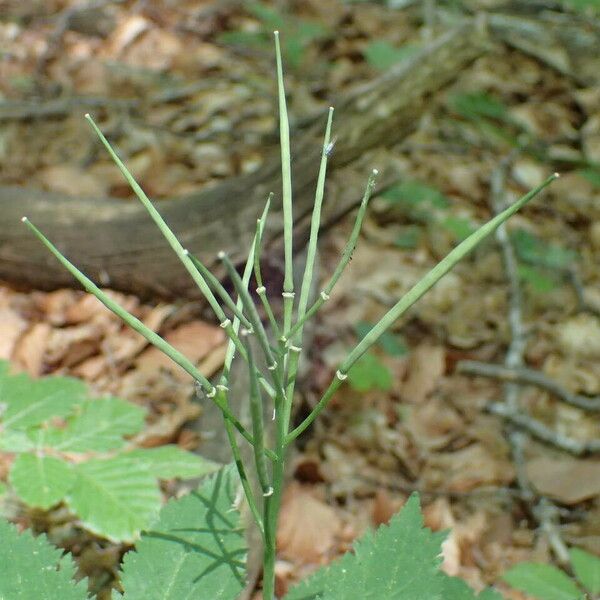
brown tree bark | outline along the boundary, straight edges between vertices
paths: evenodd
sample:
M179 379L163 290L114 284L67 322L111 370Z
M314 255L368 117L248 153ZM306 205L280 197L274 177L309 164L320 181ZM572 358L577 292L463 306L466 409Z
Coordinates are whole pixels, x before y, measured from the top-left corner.
M193 297L198 293L189 277L141 205L112 198L91 199L73 198L17 187L0 187L0 278L45 289L74 285L74 280L18 220L25 214L54 241L65 255L87 274L102 285L143 296ZM487 36L468 22L442 36L413 58L402 63L372 82L361 87L337 103L335 119L336 147L328 168L338 169L357 161L367 150L396 143L412 131L434 95L488 48ZM217 252L222 249L236 259L242 259L254 234L255 223L269 192L280 190L280 160L275 155L258 171L248 176L232 179L210 190L160 203L160 212L185 246L211 266ZM294 205L297 218L310 213L320 154L323 122L310 124L292 136ZM281 232L280 198L276 194L265 242L274 242ZM358 188L353 198L327 206L327 218L332 219L347 211L363 194Z

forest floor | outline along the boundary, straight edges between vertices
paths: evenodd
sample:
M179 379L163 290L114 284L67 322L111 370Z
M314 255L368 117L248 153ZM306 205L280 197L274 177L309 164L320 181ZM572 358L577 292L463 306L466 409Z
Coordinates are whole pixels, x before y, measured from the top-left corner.
M600 397L600 170L588 165L600 164L600 83L573 78L514 48L499 43L433 100L413 135L389 151L406 177L374 200L356 253L334 296L315 326L310 367L299 392L298 403L314 403L347 351L410 286L499 206L516 199L560 167L561 179L508 224L508 235L487 241L422 299L356 367L326 413L292 453L293 475L286 492L279 532L278 590L349 549L360 533L387 521L414 490L420 492L428 527L452 531L444 547L444 569L478 588L494 583L511 600L526 598L501 582L501 574L520 560L553 561L566 543L600 554L600 461L595 456L576 456L560 448L565 439L584 445L600 438L598 415L571 405L541 385L505 385L499 376L481 376L484 365L509 365L513 377L530 369L572 396ZM445 26L439 19L423 24L421 9L323 0L271 5L203 1L86 3L50 0L42 3L2 2L0 71L0 183L32 186L76 196L132 196L117 169L99 148L81 115L92 112L149 196L158 200L187 193L257 168L278 139L271 30L282 30L292 124L326 110L330 101L408 57ZM115 394L151 409L144 445L173 443L202 453L202 436L194 424L200 412L190 379L86 294L67 288L48 293L22 290L0 286L0 357L35 376L60 373L84 378L97 394ZM208 377L218 372L224 357L225 336L198 302L153 303L112 292L130 310L194 361ZM62 543L78 556L81 573L110 584L124 548L76 532ZM527 417L525 426L540 422L555 434L545 443L516 435L499 413L513 395ZM352 224L347 218L325 233L321 247L322 274L331 271ZM6 473L11 456L1 457L0 478ZM515 439L521 440L523 454L515 461ZM545 516L538 511L542 498L551 509ZM36 517L24 511L21 522L32 524ZM331 186L348 185L332 176ZM52 539L52 522L44 525Z

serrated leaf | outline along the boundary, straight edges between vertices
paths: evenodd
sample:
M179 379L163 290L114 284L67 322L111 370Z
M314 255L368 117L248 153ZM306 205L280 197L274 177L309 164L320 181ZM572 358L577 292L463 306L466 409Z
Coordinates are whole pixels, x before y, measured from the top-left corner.
M65 496L73 484L75 476L70 465L57 458L26 453L19 455L13 464L10 473L10 482L16 493L26 504L46 510L61 501Z
M184 450L176 445L166 445L158 448L146 449L139 449L120 455L124 458L127 458L144 467L153 475L159 479L186 478L200 477L218 470L221 466L198 455Z
M15 526L0 519L0 563L1 567L0 588L0 599L5 600L82 600L87 598L87 584L85 580L76 583L72 579L75 573L75 567L69 555L62 556L62 551L50 545L44 535L34 538L29 531L19 534Z
M378 389L383 391L387 391L391 389L393 385L393 379L390 371L375 354L367 353L357 360L348 372L348 382L352 389L361 392Z
M161 496L155 477L146 469L121 456L107 459L94 459L74 466L76 481L67 496L67 502L71 509L79 516L85 528L103 537L116 541L133 541L141 530L147 527L160 508Z
M9 375L6 366L0 374L0 403L6 407L2 415L2 424L5 429L22 430L39 425L52 418L65 417L71 413L74 407L85 401L87 390L84 383L76 379L63 377L47 377L39 379L32 379L25 374Z
M577 548L571 548L569 552L573 569L576 577L590 593L595 595L600 594L600 558L581 549Z
M516 565L503 575L503 579L512 586L540 600L578 600L582 594L577 586L565 573L552 565L525 562Z
M318 598L325 600L346 600L351 597L366 600L442 600L443 578L439 571L441 546L445 534L432 532L423 527L423 520L417 496L413 495L407 502L401 512L392 518L389 525L380 527L375 534L367 534L354 545L355 554L346 554L341 558L292 589L284 600L312 600Z
M240 515L233 506L238 484L237 472L232 466L228 466L209 478L194 492L180 499L171 501L162 509L159 517L149 530L144 533L135 550L125 555L121 580L124 590L124 600L189 600L197 598L232 600L238 596L245 583L245 558L247 549L240 525Z
M45 432L44 444L63 452L83 452L92 451L101 452L121 448L124 444L123 436L132 435L139 432L144 424L145 413L144 409L124 400L116 398L105 398L87 401L80 408L79 413L70 418L65 429L50 429Z

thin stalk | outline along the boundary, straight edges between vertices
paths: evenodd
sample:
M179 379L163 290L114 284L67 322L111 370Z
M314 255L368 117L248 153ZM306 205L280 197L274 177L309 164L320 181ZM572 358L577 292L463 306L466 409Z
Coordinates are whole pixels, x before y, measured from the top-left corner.
M351 259L357 242L370 198L375 185L376 176L378 175L378 171L374 169L368 180L367 184L355 221L352 231L343 251L342 256L333 274L321 292L318 299L312 305L298 320L288 333L286 342L291 340L302 328L306 322L316 314L316 313L329 298L334 287L344 271Z
M299 301L297 311L297 322L301 321L306 312L313 276L324 193L327 165L330 148L331 131L334 108L330 106L327 122L315 195L315 200L312 214L310 234L307 249L306 263L302 281ZM286 391L287 400L285 408L285 417L288 428L291 415L291 410L294 394L295 381L297 373L302 344L303 325L301 324L293 338L293 345L290 349L288 375L288 383Z
M273 494L265 498L263 513L264 530L263 571L263 600L274 600L275 563L276 559L276 536L277 526L281 505L284 483L285 449L287 426L280 411L276 419L276 437L275 452L278 458L272 465L272 480ZM284 399L280 398L278 404L283 405Z
M254 451L255 465L259 483L261 487L264 497L268 497L273 493L273 489L269 480L269 476L264 451L264 411L261 393L255 371L255 366L251 346L246 340L246 346L248 357L248 364L250 383L250 408L252 423L253 438L255 442L254 447Z
M231 311L244 327L251 329L251 324L243 314L242 310L238 308L236 304L222 284L220 282L200 260L192 254L185 250L194 265L204 278L215 293L220 297L223 302Z
M225 418L224 423L229 443L231 447L233 457L241 483L250 511L264 541L265 532L263 520L256 502L253 491L244 466L239 446L235 437L235 432L231 423Z
M334 378L323 396L312 411L299 426L287 435L286 444L290 443L306 430L327 405L333 394L347 376L348 371L359 358L374 344L385 331L463 258L469 253L484 239L552 182L560 176L556 172L536 188L523 196L512 205L483 225L455 248L400 299L380 320L347 356L340 366Z
M260 299L274 334L277 339L281 335L279 327L266 292L266 288L263 282L260 262L261 258L262 244L262 233L260 219L257 223L256 239L257 241L257 248L254 259L254 272L257 285L256 292Z
M236 333L231 326L231 322L227 317L212 291L199 271L197 270L187 252L147 196L141 187L133 177L89 114L85 114L85 117L138 198L145 208L200 290L207 300L224 330L236 345L237 350L245 359L245 352L243 346Z
M216 389L200 372L189 359L113 300L90 279L73 265L26 216L22 220L59 261L81 284L86 290L93 295L112 312L133 329L187 372L199 383L207 397L211 399L224 415L249 443L254 444L252 436L235 417L227 407L219 402Z
M283 332L286 336L291 326L294 298L293 263L293 224L292 201L291 156L290 148L289 125L284 85L282 61L279 37L279 31L274 32L276 56L278 92L280 141L282 169L282 194L284 229L284 263L283 306Z
M264 524L255 499L253 490L245 469L233 427L228 421L224 420L227 436L231 447L232 453L241 483L250 511L259 530L264 542L265 534ZM236 350L235 345L230 338L227 349L221 379L221 389L226 388L229 378L232 363ZM257 246L257 240L256 235L250 249L242 277L243 285L247 290L251 276L254 258ZM264 227L269 210L271 197L269 196L261 217L260 234ZM237 334L240 326L240 320L235 316L232 326ZM241 312L243 306L242 299L238 298L236 306ZM223 392L225 397L223 402L227 403L227 392ZM265 450L268 456L270 451ZM269 456L272 460L274 456Z
M281 379L278 372L278 364L273 355L266 332L258 314L256 307L235 268L225 253L219 253L219 258L223 263L234 286L243 303L245 311L256 335L260 346L267 362L267 367L269 371L277 393L283 395L283 388Z

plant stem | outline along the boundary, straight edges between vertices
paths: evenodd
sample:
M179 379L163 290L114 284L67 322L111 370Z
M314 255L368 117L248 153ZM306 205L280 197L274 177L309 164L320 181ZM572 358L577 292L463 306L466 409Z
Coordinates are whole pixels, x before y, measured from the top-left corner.
M287 432L287 425L285 421L284 406L284 399L279 395L276 404L276 439L275 452L277 457L272 466L272 482L273 492L270 496L265 497L263 517L265 535L264 536L263 567L263 600L275 600L274 590L276 551L276 533L284 484L285 444Z

